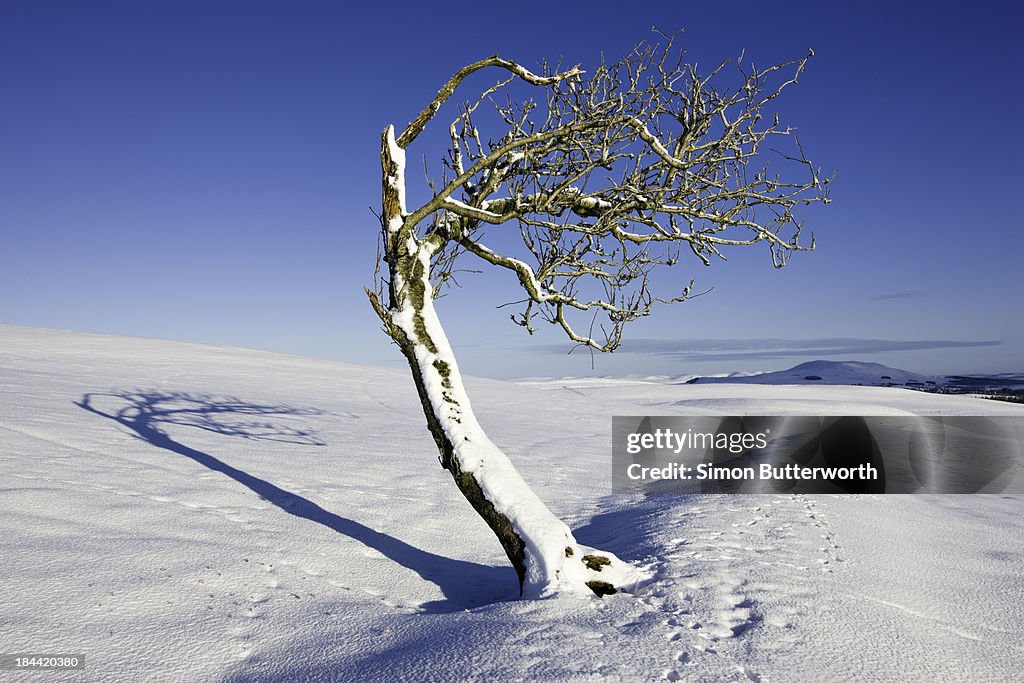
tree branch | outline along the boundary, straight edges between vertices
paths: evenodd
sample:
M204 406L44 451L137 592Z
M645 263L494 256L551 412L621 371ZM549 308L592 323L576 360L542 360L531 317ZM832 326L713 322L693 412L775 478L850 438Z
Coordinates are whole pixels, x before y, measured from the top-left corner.
M531 85L546 86L567 78L578 76L584 73L578 65L567 71L547 76L537 76L516 62L501 58L497 53L479 61L461 68L444 84L432 102L408 125L397 139L397 144L404 149L418 136L444 103L450 97L465 78L475 72L488 67L499 67L509 71Z
M395 141L397 149L405 149L468 75L487 67L500 67L512 74L464 105L449 126L450 145L442 180L423 205L400 215L403 238L389 248L401 248L409 240L431 254L431 278L439 285L453 280L456 259L464 250L494 266L513 271L528 297L513 320L533 332L536 317L559 327L571 340L605 352L617 347L624 324L649 314L656 304L682 302L690 297L694 278L687 278L676 291L660 297L652 291L654 270L678 265L684 250L704 266L725 258L728 249L765 242L775 267L783 267L793 253L815 248L800 241L804 223L797 213L809 204L828 204L828 179L807 158L800 142L769 108L785 89L797 83L812 55L760 69L738 63L731 88L715 85L728 76L726 59L705 76L683 61L670 36L664 47L641 44L618 63L601 63L584 79L579 68L540 76L495 55L460 69ZM502 254L482 244L485 228L518 224L522 249L509 248L502 239ZM577 332L570 319L574 311L605 314L604 341L592 338L593 322L588 314L584 332ZM541 89L540 99L513 99L510 83L517 79ZM498 136L488 139L480 131L497 130ZM385 220L391 225L397 200Z

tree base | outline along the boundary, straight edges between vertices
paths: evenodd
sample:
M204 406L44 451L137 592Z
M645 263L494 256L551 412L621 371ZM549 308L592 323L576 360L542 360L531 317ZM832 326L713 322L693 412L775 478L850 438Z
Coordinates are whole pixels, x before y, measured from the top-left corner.
M653 581L654 575L648 570L634 566L617 558L614 554L578 544L565 546L562 562L547 582L540 581L533 585L528 582L523 587L523 597L547 597L562 593L604 596L621 592L632 593L638 592Z

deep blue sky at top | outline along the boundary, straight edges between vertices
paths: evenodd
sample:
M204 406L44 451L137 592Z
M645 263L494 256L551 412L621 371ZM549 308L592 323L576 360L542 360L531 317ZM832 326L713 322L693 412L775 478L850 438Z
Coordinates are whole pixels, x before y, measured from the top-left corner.
M762 65L817 52L808 72L778 105L815 162L836 173L832 206L807 216L819 249L774 272L765 250L750 247L707 269L686 263L680 281L694 276L713 293L638 322L620 353L597 360L597 373L680 373L785 367L812 357L873 360L924 372L1024 370L1021 271L1024 241L1018 205L1022 183L1020 11L1011 3L862 2L466 3L214 2L66 2L5 0L0 9L0 322L246 346L363 362L398 363L401 357L382 335L360 289L372 279L377 224L368 207L379 203L379 134L386 123L407 123L456 68L495 51L533 67L544 58L591 66L603 52L616 59L657 26L670 31L684 26L687 56L708 67L741 51ZM549 333L530 338L494 306L515 297L506 273L463 277L464 286L438 307L466 372L494 376L591 373L590 359ZM410 185L419 181L422 155L435 163L444 150L427 139L410 149ZM466 83L479 89L494 82L487 74ZM941 345L936 342L1000 342L984 346Z

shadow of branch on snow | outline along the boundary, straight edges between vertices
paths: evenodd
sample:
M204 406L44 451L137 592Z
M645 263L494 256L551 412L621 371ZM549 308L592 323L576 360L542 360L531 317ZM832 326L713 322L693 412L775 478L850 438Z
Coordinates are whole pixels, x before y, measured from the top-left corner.
M192 448L170 437L166 429L168 425L191 427L214 433L253 440L317 446L327 446L312 429L293 427L281 422L287 418L323 415L325 411L313 408L299 408L282 404L262 404L246 402L235 398L190 393L136 390L86 393L75 404L87 411L116 422L147 443L183 456L211 470L227 476L287 513L319 524L358 541L438 586L446 599L421 605L421 610L428 612L455 611L514 595L494 594L496 587L515 585L513 568L492 567L444 557L421 550L400 540L328 511L311 501L225 463L210 454ZM351 467L346 463L339 463L339 467Z
M284 404L247 402L234 397L187 392L126 390L114 392L94 392L86 394L75 404L93 413L115 420L149 442L149 437L158 434L166 436L161 426L176 425L191 427L214 433L253 440L317 446L327 446L314 430L293 427L282 422L281 418L316 416L325 415L325 411L314 408L300 408ZM98 402L108 404L108 413L96 406ZM277 418L277 423L257 418Z

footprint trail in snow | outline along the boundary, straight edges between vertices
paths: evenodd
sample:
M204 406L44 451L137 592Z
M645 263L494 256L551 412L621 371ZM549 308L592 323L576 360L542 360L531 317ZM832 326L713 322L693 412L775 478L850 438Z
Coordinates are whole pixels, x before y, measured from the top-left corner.
M768 681L767 677L758 673L757 660L783 657L806 637L801 618L814 608L813 602L842 561L842 550L829 527L826 503L819 497L800 495L767 495L747 496L711 495L691 498L692 502L667 506L663 512L668 527L678 531L678 537L667 539L657 582L644 599L661 613L672 658L663 676L668 680L700 680Z

